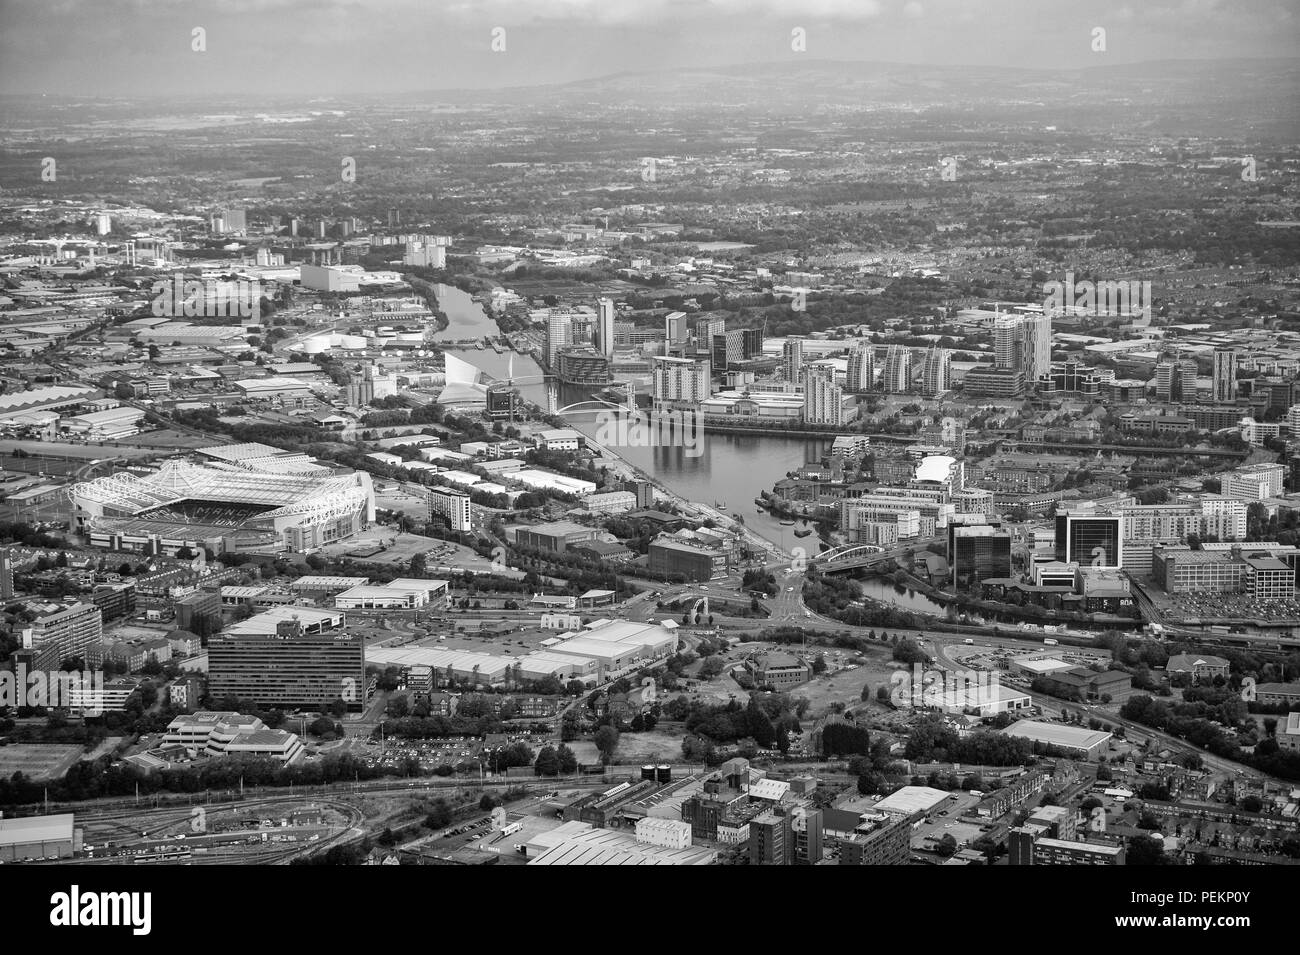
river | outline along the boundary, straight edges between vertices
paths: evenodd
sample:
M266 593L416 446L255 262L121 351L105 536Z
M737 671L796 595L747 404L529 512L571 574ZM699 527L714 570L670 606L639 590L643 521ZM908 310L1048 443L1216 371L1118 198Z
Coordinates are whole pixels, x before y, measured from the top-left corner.
M753 500L771 489L775 482L806 463L819 461L830 440L760 434L711 434L706 431L698 448L674 446L616 446L619 455L685 499L711 505L723 504L718 510L741 515L747 527L788 551L801 542L792 532L812 525L801 522L783 527L778 519L756 507ZM542 370L531 357L510 352L498 354L488 349L461 351L457 355L479 367L493 377L505 380L512 370L522 396L544 408L548 405L547 387L541 380ZM457 340L500 334L495 323L469 294L450 286L440 285L437 290L439 303L451 324L434 338ZM598 437L597 408L589 412L566 414L572 427L594 438ZM566 388L560 399L562 406L585 396ZM817 541L815 534L802 538L802 545L811 554L816 551Z

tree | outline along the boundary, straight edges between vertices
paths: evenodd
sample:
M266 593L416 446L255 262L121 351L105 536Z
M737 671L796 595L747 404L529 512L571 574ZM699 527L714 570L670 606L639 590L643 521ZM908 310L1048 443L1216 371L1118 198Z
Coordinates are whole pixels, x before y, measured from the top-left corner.
M599 728L593 736L593 741L601 755L602 762L607 765L611 762L618 745L620 734L614 727L606 725Z
M751 696L745 715L745 727L749 735L753 737L759 746L763 748L771 748L776 741L776 731L770 719L759 705L756 697Z
M1129 840L1127 847L1125 865L1164 865L1169 863L1164 854L1163 842L1159 838L1151 837L1136 837Z
M556 751L559 774L566 776L575 774L578 769L578 763L575 753L567 746L562 743Z
M950 857L956 853L958 846L957 841L953 835L949 833L945 833L940 840L936 850L938 854L944 857Z
M560 771L560 763L556 749L551 746L546 746L539 753L534 765L536 775L552 777L559 775Z
M811 668L813 673L819 675L825 673L827 669L827 665L824 654L819 653L813 662Z

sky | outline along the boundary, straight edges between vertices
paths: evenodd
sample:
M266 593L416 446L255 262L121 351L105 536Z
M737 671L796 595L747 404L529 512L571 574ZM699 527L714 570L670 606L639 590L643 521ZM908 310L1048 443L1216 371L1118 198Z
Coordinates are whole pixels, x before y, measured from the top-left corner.
M1300 50L1300 0L744 0L0 0L0 92L65 96L108 96L264 94L291 96L533 86L593 78L614 73L789 61L799 58L1009 66L1055 69L1160 60L1295 56ZM1092 50L1094 29L1105 29L1105 52ZM792 50L792 30L805 31L805 51Z

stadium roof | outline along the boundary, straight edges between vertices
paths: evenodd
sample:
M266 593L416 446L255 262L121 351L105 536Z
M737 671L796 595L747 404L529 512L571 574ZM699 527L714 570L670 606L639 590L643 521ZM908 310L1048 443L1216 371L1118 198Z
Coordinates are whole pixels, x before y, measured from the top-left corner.
M270 518L293 515L319 515L328 511L346 512L369 502L371 498L368 476L357 474L332 476L284 474L209 466L174 459L165 462L157 472L142 476L127 472L120 472L71 486L67 492L79 509L92 511L103 507L122 515L139 515L143 512L189 500L267 507L273 509L259 517Z

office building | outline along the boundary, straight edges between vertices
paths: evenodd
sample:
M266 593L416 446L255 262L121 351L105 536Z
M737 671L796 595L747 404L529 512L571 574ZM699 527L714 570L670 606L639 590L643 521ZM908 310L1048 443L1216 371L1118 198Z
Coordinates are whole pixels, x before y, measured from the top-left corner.
M811 667L801 659L785 652L773 650L754 654L745 661L745 665L751 674L757 687L770 687L774 690L779 691L805 684L811 677Z
M515 389L510 384L502 383L495 383L487 387L485 402L485 410L488 417L495 420L508 419L513 420L515 409Z
M751 358L759 357L762 352L762 329L733 329L721 334L715 334L712 340L712 356L713 372L720 373Z
M606 297L598 300L594 340L595 350L608 359L612 359L614 347L614 332L615 304L612 299Z
M1023 372L1018 369L1006 369L981 365L967 371L961 382L964 394L971 397L1010 398L1017 396L1024 390L1026 382Z
M1122 525L1123 519L1120 515L1100 514L1088 511L1059 509L1055 519L1055 559L1062 564L1074 562L1084 566L1107 567L1123 567L1123 544Z
M1213 359L1212 398L1217 403L1228 403L1236 400L1237 384L1236 386L1237 358L1235 351L1230 348L1215 348Z
M1282 492L1285 475L1285 466L1275 463L1260 463L1242 466L1221 476L1221 493L1228 498L1249 501L1256 501L1271 497L1279 496Z
M930 349L926 354L923 364L922 377L922 393L928 396L939 396L950 390L950 374L951 354L948 350L935 347Z
M209 697L216 702L231 697L263 707L299 708L315 712L326 711L339 699L351 710L362 710L366 696L364 635L336 630L308 633L294 620L281 620L274 634L222 633L209 638Z
M968 589L988 579L1011 577L1011 565L1012 539L1010 534L994 526L950 526L950 537L953 547L950 559L954 577L954 583L958 589Z
M431 519L443 517L454 531L470 531L472 527L472 509L470 497L467 493L449 488L441 487L430 487L428 491L429 497L429 513Z
M650 542L648 550L649 567L652 572L667 575L679 574L692 581L705 581L726 575L729 564L729 554L724 550L717 550L667 537L660 537Z
M898 345L891 345L888 349L886 356L881 384L881 390L890 394L905 393L911 389L911 349L906 346Z

